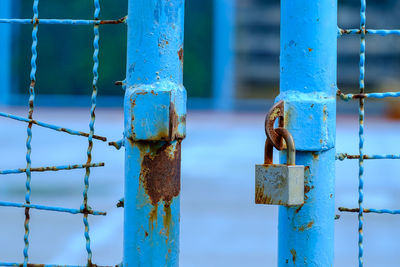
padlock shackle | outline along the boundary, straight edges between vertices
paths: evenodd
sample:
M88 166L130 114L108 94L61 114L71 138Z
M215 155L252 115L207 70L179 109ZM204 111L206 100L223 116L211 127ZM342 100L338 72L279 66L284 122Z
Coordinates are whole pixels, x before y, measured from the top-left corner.
M269 164L273 164L273 145L268 136L265 142L264 160L264 164L266 165Z
M295 165L295 154L296 152L294 140L292 136L288 130L282 127L279 127L275 129L276 133L281 137L283 137L286 143L287 149L287 165ZM265 144L264 160L264 164L273 164L273 144L269 138L267 137Z
M279 134L279 135L283 137L286 143L287 149L287 165L295 165L295 161L296 151L295 145L293 137L287 129L282 127L279 127L274 130Z

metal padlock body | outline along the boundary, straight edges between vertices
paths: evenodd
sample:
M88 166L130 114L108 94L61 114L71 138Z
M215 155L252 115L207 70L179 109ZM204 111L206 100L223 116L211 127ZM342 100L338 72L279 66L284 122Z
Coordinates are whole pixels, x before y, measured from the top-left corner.
M273 146L267 138L265 146L265 162L261 165L256 165L255 170L255 204L262 204L292 206L300 205L304 203L304 166L300 165L295 165L295 148L292 136L283 128L276 128L279 129L284 129L278 131L285 132L283 136L286 142L288 148L287 155L287 165L281 164L272 164L272 158Z

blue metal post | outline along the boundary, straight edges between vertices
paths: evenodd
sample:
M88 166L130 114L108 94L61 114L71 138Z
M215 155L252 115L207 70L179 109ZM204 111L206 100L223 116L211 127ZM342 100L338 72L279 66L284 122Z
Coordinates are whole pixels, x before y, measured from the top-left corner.
M11 46L11 32L10 25L6 24L2 24L0 27L0 61L0 104L8 104L10 100L11 89L10 76L10 70L11 66L10 62ZM4 0L0 2L0 18L11 18L11 0Z
M213 96L215 103L216 109L229 110L233 109L236 90L235 75L235 30L236 30L235 26L236 0L214 0L214 31L213 36L214 40L213 71Z
M305 205L294 207L279 207L279 245L278 266L318 266L322 267L333 266L334 252L334 219L335 143L336 102L337 14L337 0L281 0L281 75L279 100L285 100L285 126L293 135L297 150L296 163L305 166ZM281 154L281 161L285 160L284 153Z
M182 84L184 21L184 0L129 0L128 21L128 45L126 89L124 104L125 122L124 140L125 150L125 190L124 253L123 260L124 266L179 266L180 174L181 142L185 135L186 109L186 92Z

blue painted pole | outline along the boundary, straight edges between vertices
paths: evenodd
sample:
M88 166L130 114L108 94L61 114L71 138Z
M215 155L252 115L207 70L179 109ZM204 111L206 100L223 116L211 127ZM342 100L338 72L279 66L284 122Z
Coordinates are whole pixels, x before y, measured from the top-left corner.
M236 8L236 0L213 0L214 4L214 31L213 36L214 40L213 71L213 96L216 109L225 110L230 110L234 108L234 103L236 90L235 73L235 38L236 24L235 20Z
M10 25L5 24L0 26L0 60L0 104L8 104L10 101L11 90L10 75L11 61L10 63L11 47L11 32ZM11 0L4 0L0 2L0 18L11 18Z
M125 123L124 140L125 152L124 249L123 266L179 266L180 178L181 142L185 136L186 108L186 91L182 84L184 21L184 0L129 0L128 21L128 44L126 90L124 103Z
M279 244L278 266L317 266L322 267L333 266L334 256L334 222L335 150L336 96L337 9L337 0L281 0L281 45L280 94L276 100L285 100L285 126L293 135L297 149L296 163L305 166L305 203L299 207L279 207L279 232L278 236ZM285 160L284 153L281 153L281 161Z

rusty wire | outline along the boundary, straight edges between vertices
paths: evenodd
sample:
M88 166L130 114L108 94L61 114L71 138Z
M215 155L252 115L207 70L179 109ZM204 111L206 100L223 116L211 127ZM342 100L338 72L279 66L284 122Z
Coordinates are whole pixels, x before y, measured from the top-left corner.
M31 52L32 50L29 92L28 118L0 112L0 117L4 117L24 122L28 124L26 146L27 150L26 155L26 168L0 170L0 175L22 173L26 173L25 192L25 202L21 203L7 202L1 201L0 206L3 207L25 208L25 220L24 224L25 232L24 236L23 263L3 262L0 261L0 266L21 266L25 267L30 266L49 266L54 267L67 265L46 265L29 263L29 235L30 209L34 209L47 211L64 212L72 214L83 214L83 221L85 229L84 236L86 241L87 261L87 266L99 266L92 263L92 252L90 246L89 226L88 215L107 215L102 211L94 211L88 204L88 196L90 168L104 166L104 163L92 163L92 157L93 139L97 139L105 142L106 138L94 134L95 112L98 87L97 89L99 58L99 26L105 24L115 24L126 23L127 16L117 20L100 20L99 16L100 12L100 0L94 0L94 20L46 19L39 19L39 0L33 0L33 15L32 19L6 19L0 18L0 23L33 24ZM93 73L89 133L74 130L38 121L33 118L35 97L37 48L38 42L38 24L77 25L93 25L94 29L94 34L93 45L94 49L93 56ZM73 135L88 137L87 160L85 164L39 167L32 168L31 152L32 129L33 124L39 126ZM31 204L31 188L30 184L33 172L69 170L75 169L85 169L83 197L83 202L79 209L39 205ZM118 264L117 266L122 266L122 264Z
M358 208L348 208L340 207L338 211L345 212L353 212L358 213L358 262L360 267L364 266L364 253L363 244L364 236L363 232L364 224L364 213L391 214L400 214L400 210L380 209L364 208L364 160L383 159L400 159L400 155L386 154L388 155L369 155L364 153L364 136L365 100L369 98L383 99L389 97L400 97L400 92L381 92L365 93L365 63L366 35L378 35L382 36L393 35L400 35L400 30L391 30L381 29L377 30L371 29L366 29L366 0L361 0L360 17L360 29L339 29L339 36L348 35L360 35L360 50L359 73L359 92L356 94L345 94L338 90L337 94L340 99L346 101L353 99L358 99L359 103L359 155L352 155L345 153L338 153L335 158L342 161L346 159L357 159L359 163L359 172L358 176L359 180L358 193Z

